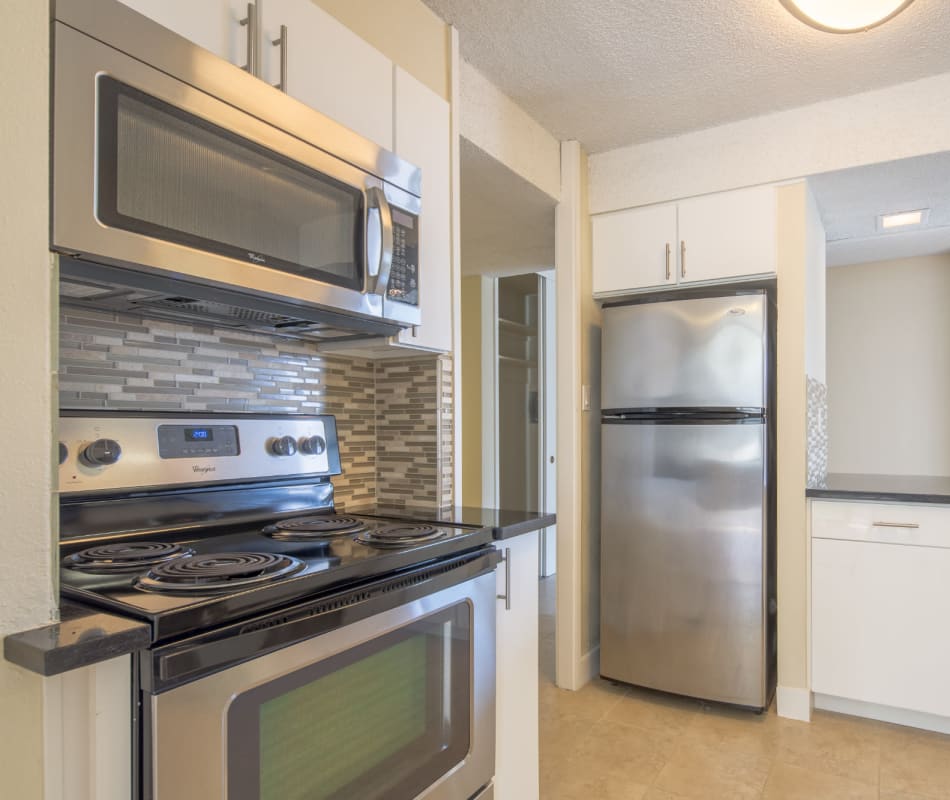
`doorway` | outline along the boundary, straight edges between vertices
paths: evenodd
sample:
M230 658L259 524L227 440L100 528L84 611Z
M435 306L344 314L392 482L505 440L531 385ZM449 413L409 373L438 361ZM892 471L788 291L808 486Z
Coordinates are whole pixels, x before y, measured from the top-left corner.
M555 442L556 438L554 221L556 201L463 138L460 149L461 227L461 287L462 503L518 511L554 511L556 507ZM536 555L539 584L541 653L550 663L545 673L554 681L554 650L556 535L554 528L539 532Z

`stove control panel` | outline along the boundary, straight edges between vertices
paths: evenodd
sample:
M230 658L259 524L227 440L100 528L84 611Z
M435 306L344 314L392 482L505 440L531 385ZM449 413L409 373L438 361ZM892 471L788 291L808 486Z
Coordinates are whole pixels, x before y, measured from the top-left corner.
M329 415L228 415L144 414L136 412L63 412L59 422L59 488L61 493L129 490L212 483L241 482L298 476L317 477L341 474L335 419Z
M158 425L158 438L159 454L161 458L224 457L231 457L240 455L237 425L190 426L186 425Z

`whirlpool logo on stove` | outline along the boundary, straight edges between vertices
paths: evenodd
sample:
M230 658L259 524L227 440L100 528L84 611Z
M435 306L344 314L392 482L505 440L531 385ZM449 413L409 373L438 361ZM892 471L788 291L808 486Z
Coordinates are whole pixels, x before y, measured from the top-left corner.
M216 466L209 466L193 465L192 468L193 472L196 473L205 474L216 471Z

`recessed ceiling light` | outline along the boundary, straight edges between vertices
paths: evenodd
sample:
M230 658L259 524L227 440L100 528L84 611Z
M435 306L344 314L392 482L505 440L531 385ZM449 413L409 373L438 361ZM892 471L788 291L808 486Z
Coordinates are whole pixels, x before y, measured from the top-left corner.
M929 213L929 209L920 209L917 210L881 215L878 218L879 229L886 230L901 227L913 226L922 224L926 220Z
M790 12L804 22L822 31L836 33L851 33L865 31L882 24L895 16L911 4L914 0L779 0Z

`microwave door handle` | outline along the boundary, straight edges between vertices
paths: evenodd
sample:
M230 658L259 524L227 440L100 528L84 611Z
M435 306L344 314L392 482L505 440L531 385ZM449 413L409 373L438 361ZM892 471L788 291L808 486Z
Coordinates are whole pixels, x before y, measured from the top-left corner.
M367 192L365 267L366 275L365 292L385 296L388 285L393 255L393 240L392 215L390 207L382 189L372 186ZM374 229L371 220L372 216L376 218L378 227Z

